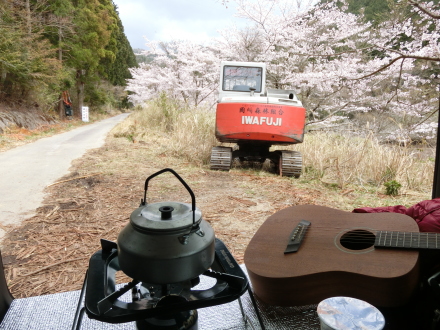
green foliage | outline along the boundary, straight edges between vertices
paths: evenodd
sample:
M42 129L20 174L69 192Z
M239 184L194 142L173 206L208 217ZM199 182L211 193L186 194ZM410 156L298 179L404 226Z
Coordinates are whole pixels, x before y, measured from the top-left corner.
M167 131L171 131L175 123L176 114L179 112L179 105L177 101L167 96L166 92L162 92L156 99L152 100L153 107L154 106L161 111L157 112L158 117L153 117L155 122L163 127L163 129Z
M62 90L70 89L74 105L79 103L80 97L84 97L92 107L104 104L114 104L121 103L126 95L110 95L117 90L107 86L103 89L102 79L106 79L116 86L125 85L125 79L131 77L128 68L136 66L136 60L125 34L115 6L111 0L46 0L30 1L30 12L26 11L25 0L2 0L0 4L0 102L38 103L42 109L56 108ZM84 95L75 95L74 86L85 86Z
M77 69L77 86L78 90L77 97L78 106L81 106L83 100L81 92L82 86L88 85L98 77L108 80L114 85L124 85L126 78L131 77L127 67L136 65L134 55L123 31L123 27L116 11L116 7L111 0L79 0L74 4L78 13L74 21L76 26L77 33L75 42L72 48L72 60L69 65ZM89 100L93 104L99 104L104 101L102 92L98 93L92 90L91 94L85 96L85 100ZM86 87L85 94L89 93Z
M86 84L87 94L84 101L89 107L94 108L99 108L100 106L108 104L113 105L116 103L115 97L114 96L110 89L106 88L108 85L104 83L103 84L91 82Z
M394 5L398 0L347 0L348 7L346 11L358 15L363 14L366 20L369 21L375 25L385 20L390 10L390 6ZM320 0L319 3L324 3L337 2L338 7L342 7L342 2L335 0Z
M37 95L49 95L51 87L59 84L64 77L66 72L62 71L59 61L53 58L53 52L48 41L43 36L41 28L38 24L33 24L32 17L31 18L23 11L7 4L3 2L0 6L0 101L7 101L13 99L18 99L25 103L35 90L39 90ZM34 99L33 102L40 101Z
M306 165L303 172L308 175L306 176L312 180L318 180L322 179L325 173L325 171L315 167L312 165L308 165L307 167Z
M107 47L109 49L113 49L115 53L115 57L114 61L103 60L101 61L102 67L106 73L106 76L113 85L125 86L126 82L126 79L132 78L129 70L128 69L132 67L137 67L137 61L129 42L125 35L122 23L116 14L117 27L119 27L112 32L110 43Z
M348 12L352 13L357 14L363 13L366 20L375 23L380 23L384 18L385 13L389 12L390 8L388 1L384 0L348 0Z
M111 3L107 0L102 4L97 0L78 0L75 5L75 10L76 14L74 18L75 32L74 40L71 51L71 56L68 60L69 65L77 69L86 71L87 76L93 75L98 69L101 59L105 58L111 61L115 57L115 53L111 50L107 49L112 31L116 28L115 19L109 12Z
M387 195L393 196L397 196L399 194L399 190L402 186L401 184L394 180L392 180L384 183L386 196Z
M386 166L385 170L384 171L382 176L383 178L383 182L394 182L389 180L393 180L396 176L396 168L394 168L390 166Z

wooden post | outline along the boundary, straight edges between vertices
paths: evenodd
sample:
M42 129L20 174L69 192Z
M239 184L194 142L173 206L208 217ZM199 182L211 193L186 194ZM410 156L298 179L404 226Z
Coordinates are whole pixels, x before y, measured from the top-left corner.
M440 197L440 163L439 165L440 159L440 133L439 135L440 129L440 83L438 83L439 92L438 99L438 124L437 133L436 148L436 152L434 170L433 188L432 193L432 199L439 197Z

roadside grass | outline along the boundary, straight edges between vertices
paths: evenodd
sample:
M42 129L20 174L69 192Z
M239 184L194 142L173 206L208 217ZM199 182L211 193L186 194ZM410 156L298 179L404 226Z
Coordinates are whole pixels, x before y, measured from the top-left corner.
M416 191L429 194L432 188L434 165L433 157L436 151L432 148L420 148L408 146L384 145L374 136L363 138L347 135L334 134L321 132L305 133L305 141L290 148L301 152L303 156L303 166L304 178L311 180L317 179L328 185L333 185L343 190L349 185L355 185L360 188L368 190L373 187L385 191L384 184L388 182L395 181L402 185L401 192L407 192Z
M33 142L41 138L52 136L56 134L72 130L78 127L93 123L115 115L121 112L112 111L108 113L101 113L91 112L89 116L89 122L84 122L79 118L75 117L71 119L59 121L55 124L47 125L43 125L38 128L31 130L21 127L15 126L6 129L4 133L0 134L0 152L5 151L18 146Z
M193 164L200 166L209 164L211 150L212 146L216 145L216 140L214 135L215 113L203 108L191 109L183 107L162 95L157 99L149 103L148 105L133 112L131 116L122 123L115 127L112 132L115 137L123 137L134 143L148 143L159 149L161 153L179 157Z
M375 136L369 136L365 138L334 133L310 132L305 134L304 142L287 148L300 151L303 156L303 174L299 179L283 178L290 181L299 188L312 188L332 196L333 202L343 209L351 209L355 207L366 206L410 205L416 200L430 199L433 179L434 163L434 149L425 148L405 147L381 144ZM122 137L133 143L147 144L161 157L179 157L192 166L208 169L211 148L218 144L214 136L215 113L204 109L193 109L182 107L163 95L142 108L138 108L130 117L113 129L113 137ZM230 170L260 176L276 176L275 170L269 171L261 166L253 164L247 167L237 167ZM396 196L387 196L384 184L394 181L401 185ZM285 147L275 147L275 149L286 149Z

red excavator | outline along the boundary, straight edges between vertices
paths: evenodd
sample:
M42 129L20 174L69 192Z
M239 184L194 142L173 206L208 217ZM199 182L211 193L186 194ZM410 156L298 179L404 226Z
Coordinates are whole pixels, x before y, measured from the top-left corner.
M302 166L302 155L296 151L285 150L269 151L271 145L289 145L303 142L306 111L293 90L266 89L266 65L262 63L225 61L221 63L219 98L216 113L216 127L215 134L218 141L224 143L237 143L234 147L217 146L212 149L210 167L211 169L228 171L231 167L233 159L237 158L241 161L256 161L263 162L268 159L275 163L281 176L292 176L296 178L300 177Z

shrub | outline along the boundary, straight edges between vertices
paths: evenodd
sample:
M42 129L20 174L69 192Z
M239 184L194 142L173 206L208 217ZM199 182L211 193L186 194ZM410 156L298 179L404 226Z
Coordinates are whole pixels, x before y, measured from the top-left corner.
M401 184L394 180L383 183L385 187L385 192L387 195L396 196L399 194L399 190L402 186Z

